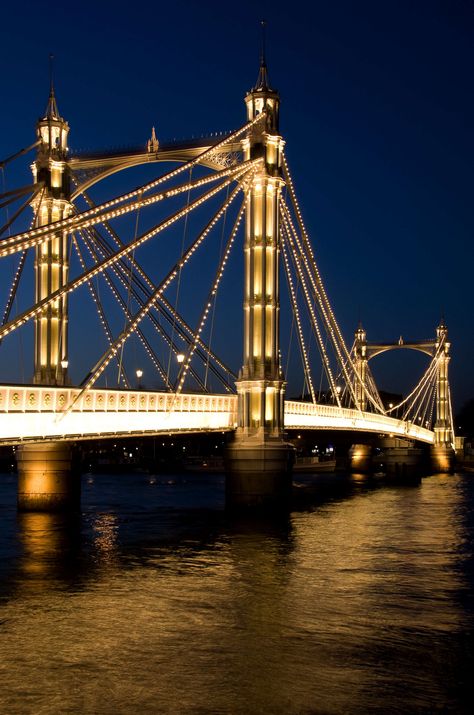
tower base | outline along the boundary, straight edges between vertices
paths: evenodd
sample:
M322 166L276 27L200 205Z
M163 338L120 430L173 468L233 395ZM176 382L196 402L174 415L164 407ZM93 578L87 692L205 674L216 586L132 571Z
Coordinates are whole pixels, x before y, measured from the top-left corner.
M350 471L357 473L366 473L372 470L372 449L371 445L361 444L353 444L349 450L349 455Z
M422 477L424 464L424 450L416 446L412 441L396 437L386 437L379 440L379 444L382 450L378 458L381 462L383 466L383 470L388 478L392 478L396 481L401 482L405 481L412 482L420 482Z
M18 510L23 511L42 511L51 512L78 508L80 503L80 479L78 475L71 475L71 450L68 444L61 442L43 442L41 443L29 443L19 446L16 451L18 472Z
M433 445L431 448L431 466L434 473L449 473L453 471L455 454L453 449L448 445Z
M294 458L294 449L292 445L287 443L281 438L262 437L258 436L242 437L236 436L235 440L228 446L226 454L226 505L232 507L250 507L283 504L289 501L292 481L291 477Z

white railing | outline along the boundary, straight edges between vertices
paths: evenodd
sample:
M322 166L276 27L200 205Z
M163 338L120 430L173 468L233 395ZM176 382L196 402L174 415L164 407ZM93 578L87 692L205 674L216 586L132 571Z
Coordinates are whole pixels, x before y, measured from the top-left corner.
M285 427L289 429L326 429L367 431L406 437L419 440L428 443L434 443L434 432L416 424L382 415L334 406L323 405L304 402L285 401Z
M235 429L237 419L237 397L233 395L193 394L175 394L141 391L129 391L106 389L93 389L81 394L80 389L70 388L0 385L0 442L20 441L24 439L80 438L104 436L189 431L210 431ZM76 398L73 408L66 414L66 410Z
M158 392L103 389L92 389L83 393L76 388L5 385L0 387L0 443L20 441L26 439L65 439L169 432L233 430L237 425L237 396L209 394L174 394ZM429 443L434 442L434 433L418 425L385 416L332 406L293 401L285 401L285 427L289 429L325 429L367 431L406 437ZM73 408L66 415L66 411L76 398Z

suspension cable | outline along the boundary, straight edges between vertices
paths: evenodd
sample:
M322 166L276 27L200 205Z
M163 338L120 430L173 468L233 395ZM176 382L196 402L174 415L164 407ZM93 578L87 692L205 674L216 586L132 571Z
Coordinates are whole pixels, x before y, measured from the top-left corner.
M304 337L300 317L296 294L290 269L287 251L287 246L284 235L284 231L280 231L280 239L284 264L285 272L289 289L292 307L293 318L292 327L295 320L296 321L298 338L299 338L300 351L303 364L304 372L306 381L311 394L313 405L317 402L309 363L309 359L304 342Z
M172 386L168 379L165 371L158 357L142 333L137 331L139 336L142 335L141 341L150 358L157 369L167 389L171 392ZM150 311L147 316L158 333L165 341L175 354L179 354L175 343L171 341L170 337L164 328ZM102 276L111 290L115 298L123 310L126 311L126 305L124 300L107 274L105 270ZM127 287L126 280L128 272L121 261L115 266L110 267L112 271L125 288ZM144 306L144 299L139 295L134 287L132 287L132 294L139 306ZM177 330L178 335L184 340L190 344L189 338L183 331L179 324ZM172 318L166 314L161 306L156 305L160 315L163 315L170 324L172 323ZM104 255L103 249L94 236L91 239L100 254ZM204 384L200 382L199 376L191 369L191 373L199 385L206 391ZM230 387L213 367L214 371L224 385L225 389L230 391ZM85 229L88 233L92 229ZM203 359L202 355L199 356Z
M95 304L99 319L105 333L109 346L113 343L113 338L111 329L106 317L96 289L91 280L87 282L87 283L92 299ZM83 255L75 235L72 233L72 242L81 265L82 269L85 270L86 266ZM130 387L130 384L124 370L123 372L123 378L126 389ZM116 360L120 369L120 362L117 355Z
M182 270L183 267L181 262L184 254L185 243L187 232L189 212L187 212L184 219L181 246L181 251L180 264L177 281L175 301L171 334L171 341L173 343L176 325L176 320L175 316L178 311ZM167 379L169 380L171 364L171 346L170 348L168 357L167 372ZM190 195L190 191L188 191L186 204L189 209ZM189 181L191 181L192 171L192 167L190 167L189 174ZM230 190L228 186L226 190Z
M38 227L30 231L24 232L3 240L0 247L0 257L22 250L31 246L39 245L51 239L53 234L59 231L86 228L101 222L122 216L138 209L139 206L149 206L187 191L189 187L187 183L186 184L171 188L143 198L139 201L135 200L117 208L109 210L109 204L114 204L114 200L105 203L88 210L73 215L50 224ZM196 180L193 183L192 188L196 189L226 177L230 180L235 179L263 160L259 158L240 163L237 167L224 169ZM205 195L201 199L206 200Z
M169 272L160 284L156 288L149 299L134 317L127 330L121 333L110 348L104 354L97 362L89 374L83 382L81 389L66 409L61 414L62 417L66 416L81 397L85 391L89 389L97 380L107 367L113 357L120 349L123 343L127 340L150 310L155 304L159 295L163 293L177 275L179 267L178 262ZM209 222L205 228L187 250L182 260L186 264L193 254L202 243L221 216L223 212L241 189L238 185L229 199L218 211Z
M211 307L216 298L218 288L223 275L228 258L236 237L245 208L248 191L248 189L238 213L224 251L222 259L219 263L213 283L209 293L199 320L195 339L189 350L178 376L176 394L180 394L182 390L188 369L197 344L197 337L202 333Z
M170 384L166 382L166 374L161 363L156 355L149 342L146 338L141 329L138 328L136 332L146 352L157 370L167 389L171 390ZM113 295L129 321L132 319L132 315L128 311L126 302L120 294L111 278L105 270L102 276ZM92 245L92 240L85 235L81 233L81 237L93 260L97 261L97 254ZM126 276L120 274L116 267L112 267L112 270L126 289ZM113 342L113 337L111 343Z
M185 210L180 210L137 239L136 243L130 243L77 278L69 282L61 288L55 291L49 296L36 303L34 307L22 313L4 326L0 327L0 337L11 332L39 313L48 305L82 285L91 277L95 276L133 251L134 247L141 245L145 242L170 226L184 216ZM190 205L189 210L193 210L227 186L233 179L229 178L221 185L209 191ZM201 236L202 240L213 226L209 226Z
M174 313L173 309L164 296L160 296L156 307L159 317L163 316L170 324L175 321L178 334L190 345L189 334L194 340L194 334L191 328L178 312ZM142 292L145 297L150 297L150 290L154 290L154 284L137 261L133 261L134 269L133 282ZM198 353L202 360L201 349L215 362L217 366L231 378L235 380L236 376L200 338L198 342L199 348ZM92 240L100 245L109 254L113 254L114 250L105 238L99 232L96 227L91 227L94 234ZM104 228L114 243L120 247L124 245L117 233L111 227L107 221L103 223ZM211 363L210 369L223 384L226 390L232 389L228 381L224 380ZM90 207L95 204L87 193L83 192L83 196ZM116 266L125 265L122 258ZM138 294L134 290L134 296L138 301ZM170 318L166 311L172 314ZM152 321L154 317L150 314Z

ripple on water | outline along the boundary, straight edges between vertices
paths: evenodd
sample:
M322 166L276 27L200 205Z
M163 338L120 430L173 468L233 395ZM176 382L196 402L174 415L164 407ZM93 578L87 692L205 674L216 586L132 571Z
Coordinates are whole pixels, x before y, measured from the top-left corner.
M358 488L328 500L320 500L277 521L234 521L222 511L222 482L176 483L175 507L168 483L145 485L145 478L134 475L117 485L113 477L96 477L85 491L82 516L72 523L54 515L28 515L17 519L12 499L1 526L0 712L11 713L104 715L122 713L278 713L469 712L471 707L468 674L474 665L472 632L473 572L473 482L465 477L431 477L416 488Z

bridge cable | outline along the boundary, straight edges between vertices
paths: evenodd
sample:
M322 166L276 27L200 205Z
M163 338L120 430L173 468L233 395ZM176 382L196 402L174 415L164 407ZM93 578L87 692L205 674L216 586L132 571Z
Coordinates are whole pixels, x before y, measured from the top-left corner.
M31 246L37 246L52 239L52 235L61 230L70 230L92 226L110 219L119 217L136 210L140 206L149 206L189 190L189 183L186 184L164 190L139 200L132 201L120 207L114 207L116 200L111 200L88 210L73 215L50 224L38 227L3 240L0 245L0 257L22 250ZM226 168L196 180L192 184L192 188L196 189L224 178L232 177L236 179L247 170L262 162L260 158L245 161L235 167Z
M188 334L194 339L194 333L190 327L177 312L173 314L173 309L164 296L160 296L157 306L158 318L164 317L171 325L175 316L176 322L176 330L182 339L191 344ZM204 355L201 351L201 347L205 352L227 376L227 380L225 380L211 362L210 369L223 384L226 390L233 390L228 378L236 379L236 375L221 361L203 341L199 339L197 353L204 362ZM155 286L137 261L133 261L134 268L133 281L142 292L145 297L150 296L150 291ZM93 240L101 245L110 255L115 251L99 232L96 227L92 227L94 234ZM107 222L103 222L103 227L115 244L120 247L124 245L119 237ZM155 319L151 312L149 316L156 330L161 331L160 321ZM94 206L93 202L86 192L82 193L87 205ZM141 298L134 289L134 297L138 302ZM117 270L124 264L122 258L117 265ZM116 268L111 268L115 273L119 276ZM166 310L172 314L170 318ZM90 233L90 229L85 230Z
M171 385L166 382L166 374L156 354L140 328L137 328L137 334L144 348L152 362L156 368L167 389L171 391ZM126 301L123 299L110 276L109 276L105 270L102 276L113 295L129 321L132 319L131 313L127 311ZM126 289L126 282L127 272L123 269L124 273L121 274L119 270L120 263L117 267L113 267L112 270L115 274L117 278ZM86 236L82 236L84 242L93 259L97 261L97 254L92 245L92 239L88 239ZM142 304L140 296L132 289L134 296L140 306ZM159 327L165 338L168 339L168 337L160 325ZM99 247L98 251L101 252ZM86 229L86 232L90 231ZM152 318L151 314L149 317Z
M61 413L60 418L64 417L70 412L86 390L87 390L97 381L121 346L130 336L157 301L159 295L164 292L177 275L180 264L175 264L153 292L150 298L134 317L128 328L119 335L112 346L103 355L97 362L83 382L80 390L70 403L66 409ZM208 223L206 227L189 247L183 257L182 261L186 263L204 240L215 224L219 219L226 207L225 203L212 218ZM232 193L229 202L233 200L240 189L238 186ZM85 279L83 275L80 282L84 282Z
M167 377L166 372L155 352L141 330L137 328L137 334L141 341L146 351L156 368L167 389L171 392L173 388ZM164 327L155 317L150 310L147 316L155 329L169 347L177 355L179 350L166 331ZM103 277L106 282L112 291L114 296L124 311L126 311L126 307L125 302L120 295L105 271ZM121 283L126 287L126 276L125 269L120 263L111 269L115 274ZM132 287L132 293L139 306L144 306L144 300L134 287ZM156 305L159 311L158 316L162 315L166 318L170 325L172 325L172 317L163 312L162 306ZM182 330L179 325L176 331L180 337L190 344L189 338ZM191 367L190 371L193 377L200 386L205 390L204 384ZM223 383L225 388L230 391L229 384L223 380L219 373L215 373ZM198 352L200 357L204 362L204 357L201 351ZM132 314L128 314L130 319ZM214 365L212 368L215 371Z
M136 248L134 247L130 259L130 264L129 277L127 291L126 312L125 314L124 331L127 325L127 316L130 311L131 289L132 278L135 253ZM120 383L123 359L123 353L125 344L123 344L120 353L117 377L117 385L121 384ZM140 212L141 207L140 205L136 213L135 228L133 242L134 246L135 246L137 240Z
M308 389L310 390L312 401L315 405L316 399L308 357L304 341L304 337L300 317L297 300L297 290L299 283L299 275L296 290L294 286L289 263L287 249L287 245L285 237L285 230L280 230L280 239L286 277L289 291L293 317L292 325L292 329L295 322L297 327L297 333L299 340L300 350L304 373L308 384Z
M215 318L215 314L217 302L217 292L212 306L211 320L208 344L209 348L206 361L205 370L204 383L207 387L207 382L208 378L210 357L210 352L212 345ZM222 260L223 252L224 236L226 224L227 216L227 211L225 211L223 219L221 233L219 250L219 254L220 260ZM230 188L228 185L226 199L228 199Z
M182 268L182 260L184 253L185 242L187 233L190 197L190 188L187 194L186 209L187 209L184 220L181 244L181 259L179 265L179 270L176 291L173 320L171 335L171 341L173 342L175 331L176 322L175 315L178 311L178 306L180 291ZM171 346L170 348L168 357L167 374L167 380L169 381L170 370L171 366ZM191 183L192 173L193 167L191 166L189 170L189 183Z
M33 317L35 315L40 313L42 309L64 295L72 292L87 281L89 277L92 277L102 272L111 265L115 265L122 257L131 253L135 245L141 245L180 219L184 214L183 209L176 212L169 218L157 225L137 239L136 244L131 243L118 250L111 256L87 271L86 273L69 282L64 286L38 302L31 309L24 311L13 320L0 328L0 337L13 331ZM195 208L227 186L233 179L229 178L219 186L209 191L190 205L190 210L194 210Z
M113 337L110 325L105 315L97 290L91 280L87 283L92 299L95 304L99 319L106 336L109 346L113 343ZM72 241L83 270L86 268L84 258L76 237L73 232L72 237ZM118 368L122 373L123 380L126 388L130 388L130 383L124 369L122 370L119 357L116 355L116 360Z
M178 375L176 392L177 396L182 390L186 376L197 342L197 338L203 330L210 310L216 299L218 289L232 248L245 210L246 202L246 196L239 210L223 254L216 271L215 277L205 303L199 319L197 325L196 337L186 356ZM247 189L246 194L249 194Z
M300 253L297 253L294 242L294 233L290 231L291 225L287 222L287 217L282 204L282 216L286 231L295 267L298 272L299 278L302 286L307 308L311 317L313 326L316 332L321 353L327 376L332 390L340 407L339 395L337 393L336 387L333 376L328 355L327 355L317 319L313 309L311 299L303 272L300 263Z

